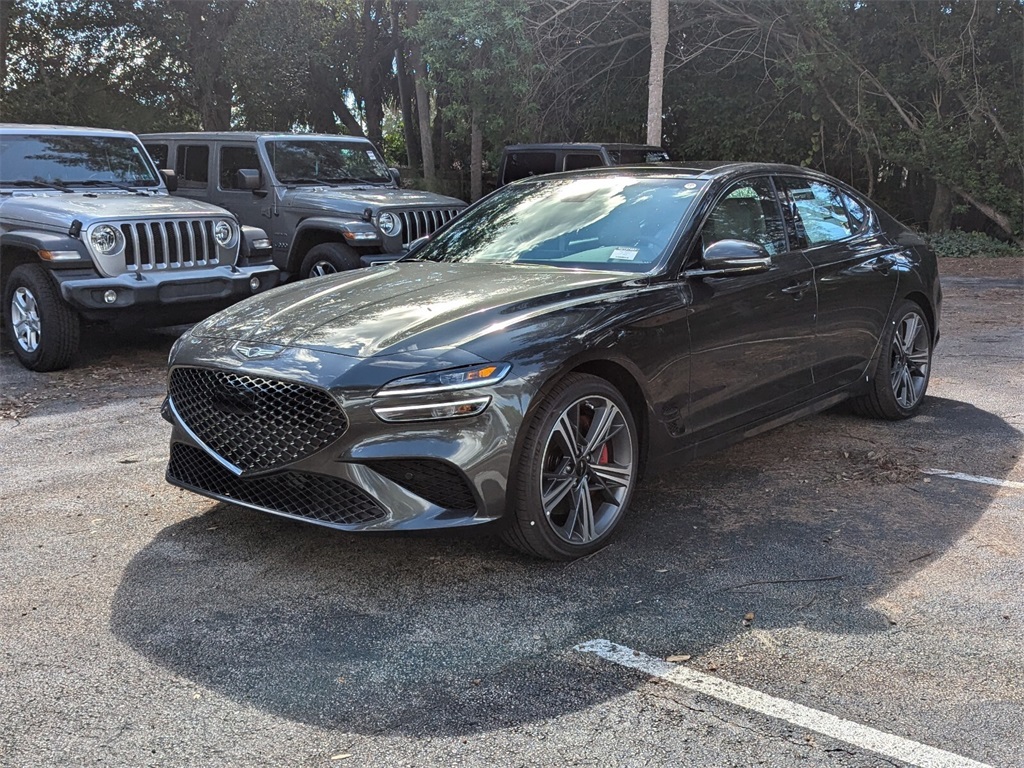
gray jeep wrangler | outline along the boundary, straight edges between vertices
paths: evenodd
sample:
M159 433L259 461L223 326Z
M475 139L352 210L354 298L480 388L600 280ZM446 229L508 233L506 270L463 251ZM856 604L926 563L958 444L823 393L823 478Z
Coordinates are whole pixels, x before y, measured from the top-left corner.
M232 215L214 205L174 198L134 133L96 129L2 124L0 128L0 280L4 326L16 358L30 370L51 371L67 367L77 352L81 321L112 321L139 326L161 326L194 322L238 300L277 285L280 272L272 265L269 239L263 230L240 226Z
M464 201L417 190L400 189L397 171L388 168L371 142L364 138L335 135L253 133L245 132L187 132L142 135L142 141L160 168L174 169L180 184L176 194L217 204L233 212L242 223L262 227L271 234L275 262L286 278L316 276L399 259L414 240L428 236L452 219L465 207Z

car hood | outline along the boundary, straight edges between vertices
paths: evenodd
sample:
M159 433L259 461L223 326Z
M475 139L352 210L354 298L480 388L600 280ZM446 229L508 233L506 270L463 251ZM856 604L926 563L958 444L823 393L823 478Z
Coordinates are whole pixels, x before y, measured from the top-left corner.
M219 207L203 202L165 195L142 195L138 194L97 192L93 193L67 193L14 195L0 202L0 214L8 221L29 223L66 229L76 219L87 226L97 221L154 218L205 216L219 215L234 218Z
M369 207L374 213L385 208L465 208L465 203L458 199L423 191L382 187L365 188L355 187L327 187L323 188L300 188L283 192L284 205L315 211L346 212L359 217Z
M193 337L218 338L308 348L355 357L366 357L456 347L487 334L503 333L534 316L555 307L587 302L636 278L619 273L569 270L551 267L417 262L403 262L302 281L241 302L194 327Z

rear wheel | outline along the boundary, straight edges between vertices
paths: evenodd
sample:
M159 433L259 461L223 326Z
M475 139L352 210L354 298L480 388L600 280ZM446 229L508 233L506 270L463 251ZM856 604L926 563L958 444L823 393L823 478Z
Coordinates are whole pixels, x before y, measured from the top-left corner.
M901 304L887 328L879 362L868 393L852 401L854 409L863 415L890 420L900 420L914 415L924 398L929 382L933 334L924 312L919 305L911 301L906 301Z
M41 372L59 370L67 367L77 352L80 335L79 316L62 300L47 271L38 265L26 264L15 268L8 279L4 290L5 326L15 355L26 368Z
M628 508L638 477L638 435L630 409L619 391L602 378L574 373L558 384L545 398L530 423L523 446L511 519L503 537L509 544L529 554L553 560L571 560L594 552L606 545Z
M323 276L362 267L358 254L350 247L342 243L329 242L317 245L310 249L303 260L300 271L302 278Z

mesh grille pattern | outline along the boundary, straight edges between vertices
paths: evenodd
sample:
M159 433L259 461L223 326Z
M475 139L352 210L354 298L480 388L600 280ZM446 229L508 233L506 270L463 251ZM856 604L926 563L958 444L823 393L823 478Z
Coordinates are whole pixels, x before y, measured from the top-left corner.
M206 446L243 471L270 469L312 455L343 435L348 427L347 418L336 402L327 392L300 384L227 371L179 366L172 371L169 388L171 400L185 424Z
M249 478L236 477L202 450L189 445L177 443L172 446L168 472L171 478L185 485L247 504L324 523L347 525L371 522L386 517L386 512L374 499L352 484L330 476L286 471L272 475Z
M213 220L181 220L125 222L119 225L126 242L125 254L126 270L131 271L146 271L155 269L212 266L219 265L218 249L213 234Z
M418 496L442 508L459 511L476 509L477 503L471 490L463 475L455 468L443 462L434 460L378 460L364 462L367 467L409 490Z
M458 214L459 209L415 209L393 212L401 218L403 225L401 236L404 246L417 239L431 234Z

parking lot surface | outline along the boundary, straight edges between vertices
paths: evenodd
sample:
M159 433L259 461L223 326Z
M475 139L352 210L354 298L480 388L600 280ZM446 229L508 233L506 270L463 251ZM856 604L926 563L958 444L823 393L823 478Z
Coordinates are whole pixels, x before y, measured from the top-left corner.
M618 538L595 556L567 565L526 559L485 534L350 535L221 504L172 488L163 481L169 426L158 417L170 334L91 338L77 367L55 374L29 374L5 350L0 362L0 765L196 766L247 765L344 766L739 766L1022 765L1024 736L1024 386L1024 307L1020 259L997 270L944 278L944 319L928 397L918 418L902 423L873 422L839 410L791 424L672 473L646 479Z

